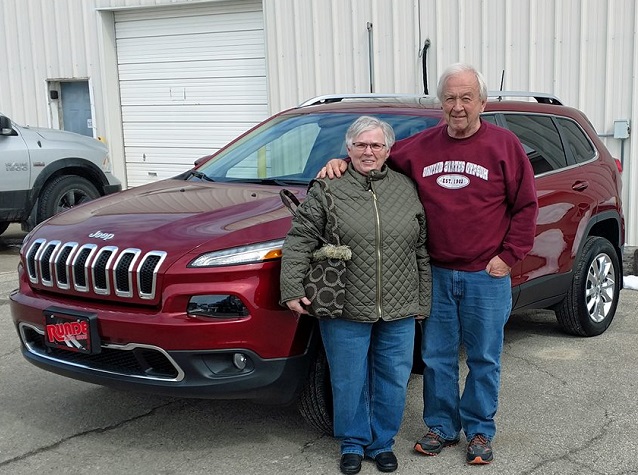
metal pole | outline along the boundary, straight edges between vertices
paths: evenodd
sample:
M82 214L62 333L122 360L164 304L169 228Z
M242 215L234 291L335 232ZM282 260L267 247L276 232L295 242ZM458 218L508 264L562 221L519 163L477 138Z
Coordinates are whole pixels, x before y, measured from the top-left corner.
M373 32L372 30L373 26L371 22L367 22L368 39L369 45L369 81L370 93L374 93L374 59L373 38Z

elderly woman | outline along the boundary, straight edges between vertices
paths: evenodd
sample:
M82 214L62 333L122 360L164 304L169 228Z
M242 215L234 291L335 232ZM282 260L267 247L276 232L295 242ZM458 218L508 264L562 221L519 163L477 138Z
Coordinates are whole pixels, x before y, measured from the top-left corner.
M283 247L281 282L281 300L294 312L307 315L310 302L305 295L302 280L308 270L312 252L322 244L316 234L326 235L327 209L325 193L329 192L333 198L338 225L337 230L341 243L352 248L352 258L347 261L345 304L340 318L320 318L319 325L330 370L334 411L334 436L341 441L340 470L346 474L359 473L363 456L374 460L379 471L388 472L396 470L398 463L393 451L394 438L399 430L405 405L408 381L412 367L415 318L429 315L431 284L429 257L426 250L426 225L424 211L412 182L405 176L388 168L385 163L395 139L391 126L375 117L362 116L349 127L345 137L350 164L342 180L326 181L326 191L317 183L312 183L305 201L299 207Z

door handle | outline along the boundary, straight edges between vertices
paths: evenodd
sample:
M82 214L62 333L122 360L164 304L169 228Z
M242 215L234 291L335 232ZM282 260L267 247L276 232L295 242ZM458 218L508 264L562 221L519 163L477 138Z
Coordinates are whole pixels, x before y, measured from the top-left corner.
M588 181L577 181L572 185L572 189L575 191L582 191L586 189L589 185Z

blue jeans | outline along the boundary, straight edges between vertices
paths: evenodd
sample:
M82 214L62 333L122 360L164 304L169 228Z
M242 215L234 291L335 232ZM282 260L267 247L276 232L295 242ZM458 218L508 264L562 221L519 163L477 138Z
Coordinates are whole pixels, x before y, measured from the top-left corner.
M491 277L486 271L466 272L440 268L432 266L433 286L431 316L423 322L422 356L425 364L423 385L424 397L424 421L428 428L445 439L455 439L463 429L468 440L480 433L491 440L496 432L494 417L497 410L500 381L501 357L504 335L504 327L511 312L511 280L509 276L500 278ZM459 353L461 344L466 349L468 371L462 395L459 394Z
M373 323L356 322L340 319L320 319L320 329L330 370L333 397L334 417L334 437L341 441L341 454L353 453L374 458L380 453L392 450L394 438L398 431L403 417L408 383L413 361L415 321L412 317L387 322L382 320Z

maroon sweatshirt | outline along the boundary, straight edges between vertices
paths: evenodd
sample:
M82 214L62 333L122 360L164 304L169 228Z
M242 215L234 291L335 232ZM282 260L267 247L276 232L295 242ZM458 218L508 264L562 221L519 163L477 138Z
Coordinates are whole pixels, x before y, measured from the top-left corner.
M440 125L398 142L393 146L389 160L391 166L409 176L415 181L426 213L428 232L428 249L432 264L444 268L467 271L477 271L485 268L490 259L497 255L511 267L528 253L533 245L538 204L532 167L519 140L511 131L483 121L480 129L468 139L454 139L448 136L446 125Z

